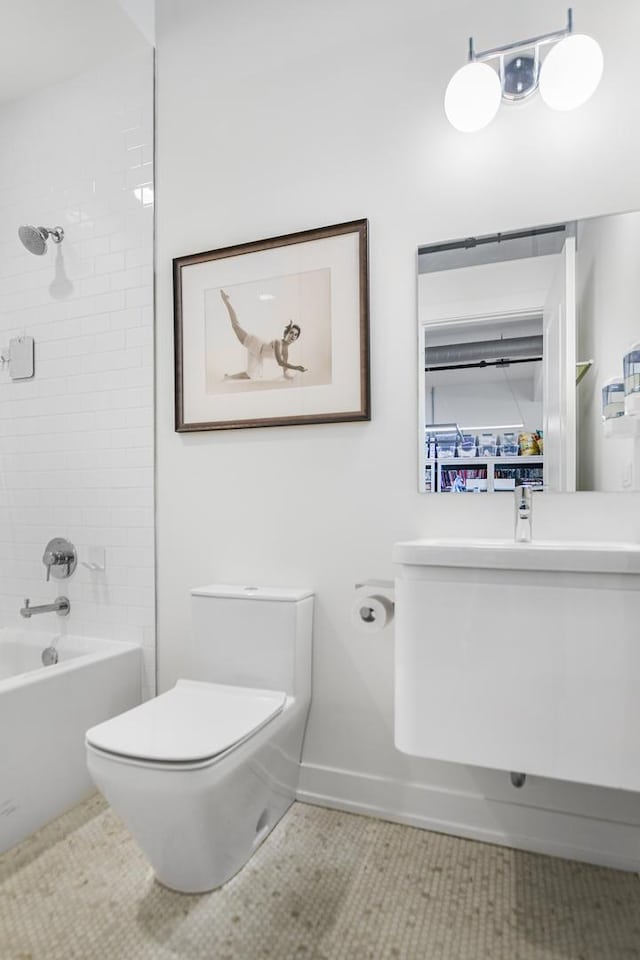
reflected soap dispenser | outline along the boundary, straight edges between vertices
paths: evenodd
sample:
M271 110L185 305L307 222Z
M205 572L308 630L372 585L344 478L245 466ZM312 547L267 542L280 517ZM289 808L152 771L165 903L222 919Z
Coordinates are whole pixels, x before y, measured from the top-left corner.
M640 341L633 344L624 355L623 360L624 388L624 414L634 416L640 416Z
M531 487L526 485L520 485L515 487L515 515L514 536L515 542L529 542L532 538L532 508L533 504Z

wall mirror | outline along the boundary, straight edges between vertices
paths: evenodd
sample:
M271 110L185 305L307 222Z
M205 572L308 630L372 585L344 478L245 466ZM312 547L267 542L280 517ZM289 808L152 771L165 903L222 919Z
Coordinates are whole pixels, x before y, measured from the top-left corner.
M424 492L501 493L524 481L535 489L555 492L640 490L640 212L631 212L433 244L418 249L419 411L419 489ZM637 343L638 363L634 365L634 347Z

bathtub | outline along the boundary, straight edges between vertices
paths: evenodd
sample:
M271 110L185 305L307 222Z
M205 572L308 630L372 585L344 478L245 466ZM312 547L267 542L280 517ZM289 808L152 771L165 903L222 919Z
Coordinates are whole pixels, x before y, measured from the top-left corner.
M141 703L142 656L140 647L132 643L60 635L56 633L0 629L0 854L87 796L95 789L86 768L84 734L89 727ZM54 639L60 662L46 667L42 665L41 653Z

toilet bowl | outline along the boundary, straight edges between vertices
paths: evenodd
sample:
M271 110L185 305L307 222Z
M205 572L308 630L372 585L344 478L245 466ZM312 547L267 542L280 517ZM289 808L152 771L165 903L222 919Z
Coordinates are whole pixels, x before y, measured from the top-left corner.
M192 591L193 619L191 666L198 679L179 679L173 689L86 732L87 764L95 783L146 854L160 883L180 892L197 893L218 888L238 872L293 802L297 787L302 745L310 698L312 596L310 591L235 587L216 585Z

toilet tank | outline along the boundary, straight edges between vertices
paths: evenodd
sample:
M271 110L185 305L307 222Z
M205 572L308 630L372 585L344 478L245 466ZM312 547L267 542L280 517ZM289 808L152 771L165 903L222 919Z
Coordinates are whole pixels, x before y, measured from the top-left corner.
M302 700L310 697L313 592L304 588L284 588L243 585L215 584L191 589L192 626L188 659L188 678L210 682L279 690Z

